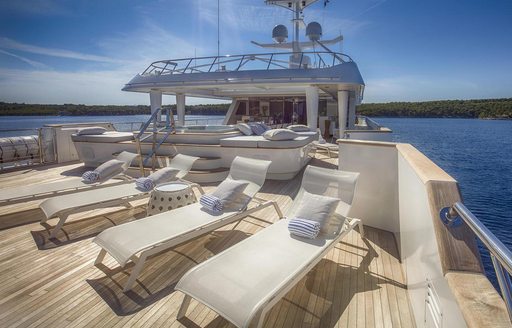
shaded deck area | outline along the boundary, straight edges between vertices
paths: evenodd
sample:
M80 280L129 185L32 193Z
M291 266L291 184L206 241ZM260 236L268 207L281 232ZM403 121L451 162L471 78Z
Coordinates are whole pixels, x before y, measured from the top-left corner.
M38 223L43 215L37 207L37 202L0 207L0 326L15 327L224 327L232 326L227 321L203 305L193 301L184 320L176 321L176 315L184 295L174 290L174 286L184 273L197 264L259 231L279 219L273 210L268 209L246 218L238 224L231 224L172 250L155 255L148 260L132 291L123 294L122 288L134 265L119 268L114 260L107 255L103 265L96 267L92 264L100 249L92 241L93 237L106 228L144 217L144 206L131 209L115 208L85 212L70 218L56 240L48 240L48 232ZM353 231L338 245L268 313L264 327L413 327L414 323L408 299L403 271L399 260L396 242L392 233L365 226L366 239L362 239L357 231ZM61 179L71 175L79 175L83 170L79 164L13 172L0 175L0 188ZM300 184L300 175L289 181L277 181L267 180L260 194L261 198L277 200L282 210L286 212ZM312 165L336 168L336 160L320 157L311 161ZM215 186L205 186L206 192ZM54 225L57 220L50 220L49 224ZM144 204L140 201L133 204Z

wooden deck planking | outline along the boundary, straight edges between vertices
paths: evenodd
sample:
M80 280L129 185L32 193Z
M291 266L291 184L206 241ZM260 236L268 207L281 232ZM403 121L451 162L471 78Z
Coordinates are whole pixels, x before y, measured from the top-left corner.
M144 208L126 209L121 208L86 212L71 217L58 237L58 245L47 239L48 233L37 223L43 215L37 207L37 202L0 207L0 321L4 327L76 327L97 326L120 327L232 327L227 321L203 305L193 301L185 319L179 322L174 319L184 295L172 289L180 277L197 263L201 262L257 232L279 218L271 208L254 214L237 224L232 224L169 251L158 254L149 259L133 290L126 294L120 291L134 265L118 268L117 263L108 256L100 270L92 265L99 250L91 238L108 227L140 218L146 214ZM268 313L265 327L410 327L414 325L395 240L391 232L365 227L367 239L363 240L357 232L352 232L338 245ZM48 169L26 170L0 175L0 187L57 180L80 174L84 170L79 164L55 166ZM300 183L300 178L287 181L267 181L260 194L262 198L276 200L284 212L288 209ZM335 168L335 159L315 159L311 164ZM205 186L205 190L211 190L213 186Z

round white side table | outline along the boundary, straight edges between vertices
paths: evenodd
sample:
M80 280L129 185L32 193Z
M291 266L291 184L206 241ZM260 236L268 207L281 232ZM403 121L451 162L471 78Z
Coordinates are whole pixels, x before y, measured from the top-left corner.
M147 209L147 215L149 216L168 211L197 202L195 195L190 185L182 182L171 182L169 183L161 184L155 187L151 193Z

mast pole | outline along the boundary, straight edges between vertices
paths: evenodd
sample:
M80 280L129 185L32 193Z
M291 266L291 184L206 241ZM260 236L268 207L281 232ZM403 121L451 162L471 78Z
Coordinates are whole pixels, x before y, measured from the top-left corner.
M294 3L295 6L294 11L294 31L293 48L293 52L300 52L299 41L299 36L300 16L300 2L298 1Z
M220 0L217 0L218 4L217 12L218 16L217 23L217 57L220 57ZM217 59L218 63L218 70L220 67L219 58Z

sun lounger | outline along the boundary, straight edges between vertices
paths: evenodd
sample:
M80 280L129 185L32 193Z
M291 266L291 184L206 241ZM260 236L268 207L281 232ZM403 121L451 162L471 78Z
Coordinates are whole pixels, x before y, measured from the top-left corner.
M130 202L147 197L150 191L142 191L137 188L135 182L118 185L109 186L96 190L88 190L50 198L42 202L39 206L46 216L41 220L41 224L45 224L47 220L56 217L60 220L50 233L50 238L54 238L61 229L68 217L72 214L100 208L119 206L131 207ZM179 180L186 175L191 168L197 157L193 157L179 154L174 157L168 166L180 170L176 177ZM196 184L190 184L194 187L197 187L202 193L202 189Z
M193 298L209 307L238 327L261 326L268 311L298 282L340 241L358 224L362 234L362 225L360 220L346 218L351 205L358 173L338 171L308 166L305 172L300 191L294 201L288 217L293 217L304 192L329 196L341 199L328 231L321 234L316 239L307 239L291 235L288 229L289 219L283 219L195 267L186 273L177 284L176 289L184 293L185 297L178 313L178 319L184 317L191 300Z
M95 263L100 264L108 252L122 267L130 261L136 263L129 278L124 287L124 291L130 290L141 270L147 257L157 253L171 248L217 229L230 223L238 221L251 214L269 206L273 206L281 217L280 210L274 202L261 200L255 196L264 183L270 162L266 161L237 157L232 162L228 178L249 183L243 192L246 196L250 197L251 201L245 210L224 212L220 214L211 214L203 209L198 202L187 206L128 223L107 229L98 235L93 241L102 248Z
M114 176L106 178L96 183L84 183L81 178L65 179L67 180L32 185L28 186L18 186L10 188L0 189L0 205L8 205L42 199L60 195L64 195L74 193L78 191L108 187L113 185L122 184L130 182L131 178L123 173L129 168L134 158L139 155L124 151L117 155L116 159L123 161L126 163L123 167L123 172Z

